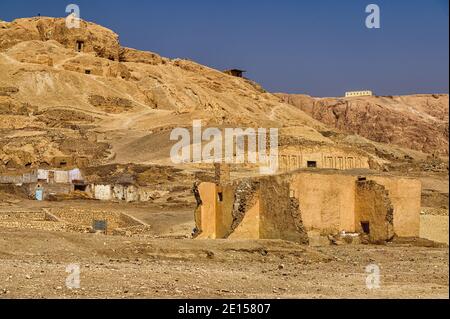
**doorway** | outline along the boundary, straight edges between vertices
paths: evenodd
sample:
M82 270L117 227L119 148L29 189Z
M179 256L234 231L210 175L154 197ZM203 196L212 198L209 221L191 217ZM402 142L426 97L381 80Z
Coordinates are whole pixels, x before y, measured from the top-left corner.
M83 52L84 48L84 41L77 41L76 44L76 48L77 52Z
M308 161L307 163L307 167L310 168L317 168L317 161Z
M361 227L363 231L363 233L368 234L370 234L370 223L366 221L365 222L361 222Z

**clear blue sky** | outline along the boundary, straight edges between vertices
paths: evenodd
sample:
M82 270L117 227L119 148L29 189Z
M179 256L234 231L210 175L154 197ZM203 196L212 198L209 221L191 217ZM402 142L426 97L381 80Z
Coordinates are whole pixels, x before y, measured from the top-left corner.
M140 0L115 1L97 0L73 0L80 6L83 19L101 24L112 29L120 35L122 45L155 52L167 57L187 58L218 69L237 67L248 71L247 76L262 84L267 90L275 92L304 93L316 96L340 96L347 90L371 89L381 95L420 93L448 93L449 77L449 61L448 0L311 0L307 1L291 0ZM44 16L65 16L65 6L72 2L57 0L1 0L0 5L0 19L10 21L19 17L35 16L39 13ZM371 3L379 4L381 11L381 29L366 29L365 24L365 7Z

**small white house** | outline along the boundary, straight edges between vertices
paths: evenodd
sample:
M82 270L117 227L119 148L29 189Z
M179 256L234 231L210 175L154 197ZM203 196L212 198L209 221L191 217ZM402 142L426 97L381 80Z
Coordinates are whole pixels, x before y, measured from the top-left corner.
M368 90L364 91L350 91L345 93L345 97L356 97L369 96L373 96L373 92Z

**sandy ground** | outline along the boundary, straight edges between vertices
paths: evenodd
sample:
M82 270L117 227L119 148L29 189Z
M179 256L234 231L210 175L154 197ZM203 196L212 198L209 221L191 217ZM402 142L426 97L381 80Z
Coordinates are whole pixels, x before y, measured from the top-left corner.
M9 229L2 228L0 232L0 298L230 298L435 298L449 298L448 248L434 248L395 244L387 246L333 246L312 248L281 241L205 241L169 239L144 239L85 234ZM366 267L373 263L380 267L381 282L380 289L370 290L366 287ZM72 263L80 266L80 289L69 290L66 286L66 267Z
M442 243L449 244L449 216L440 216L426 215L422 215L420 223L420 237Z
M449 298L449 282L448 247L441 248L426 241L400 241L383 246L343 246L307 247L284 241L246 241L224 240L201 241L188 239L193 226L193 211L191 207L179 207L175 205L133 204L108 203L92 201L39 202L33 201L23 201L0 208L4 210L34 211L44 208L67 207L82 209L99 209L124 212L142 220L151 226L150 237L125 237L0 227L0 298L345 298ZM371 290L366 287L366 266L374 264L380 268L381 284L379 289ZM66 267L72 264L78 265L80 269L80 289L67 289L66 284ZM441 221L434 221L433 224L424 223L434 234Z
M33 212L39 211L43 209L74 209L88 212L92 210L100 210L110 212L115 212L124 213L136 218L151 226L149 233L150 236L168 238L190 237L192 231L195 226L194 217L194 212L195 206L189 206L174 204L134 203L112 202L106 202L91 200L75 200L56 202L50 202L46 201L40 202L32 200L20 200L19 202L12 204L0 206L0 212L28 211Z

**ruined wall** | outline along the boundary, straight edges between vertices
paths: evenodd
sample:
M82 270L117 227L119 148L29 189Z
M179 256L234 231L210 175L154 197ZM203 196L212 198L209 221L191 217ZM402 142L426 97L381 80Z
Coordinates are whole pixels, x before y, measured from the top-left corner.
M259 194L259 184L256 180L250 179L245 179L235 183L235 187L227 187L233 189L233 193L231 196L227 196L227 200L229 200L228 206L225 211L223 208L221 213L228 212L228 207L231 207L231 223L227 233L227 237L235 232L235 237L239 235L239 230L246 232L240 236L249 236L252 238L259 237L259 211L252 214L257 216L250 217L248 213L252 208L259 204L260 197Z
M120 185L116 185L112 187L113 197L119 200L126 200L125 190L124 186Z
M18 220L37 221L43 221L47 220L47 216L45 212L19 212L15 211L13 212L0 212L0 221L11 221Z
M303 243L308 243L307 235L303 227L302 214L299 205L293 205L290 194L290 186L289 182L280 177L272 176L261 180L260 185L260 198L261 202L260 217L260 238L265 239L281 239Z
M336 233L341 231L356 232L354 213L355 209L355 177L350 175L309 173L301 172L293 175L290 188L294 193L294 197L299 200L304 226L307 231L320 230L324 233Z
M43 189L43 198L44 200L48 199L50 195L59 194L68 194L75 190L73 185L68 183L64 184L63 183L59 184L52 184L44 182L35 182L37 183L32 183L24 185L24 186L27 190L28 194L31 198L35 198L36 191L39 187Z
M233 225L235 221L233 212L235 208L235 197L237 186L232 184L228 184L217 188L218 194L216 198L218 202L218 213L216 217L216 238L228 238L233 229Z
M388 192L385 187L373 181L356 181L355 208L355 221L358 232L363 233L365 232L361 223L366 223L368 230L367 232L369 236L370 241L376 243L392 239L394 235L394 224L393 226L394 209Z
M23 182L23 176L21 175L0 175L0 184L22 184Z
M139 195L139 193L137 187L136 187L132 185L126 187L125 194L125 201L128 202L136 202L140 200Z
M97 184L93 184L88 188L87 192L91 192L92 197L98 200L107 201L116 200L120 201L133 202L148 202L161 197L169 194L169 191L160 191L144 187L138 187L133 185L125 184L103 185Z
M223 238L246 239L254 238L259 238L259 223L256 217L251 219L247 212L253 208L252 215L259 215L259 210L254 209L257 199L254 188L248 179L234 184L228 184L223 186L219 186L214 183L201 183L198 187L199 198L201 203L195 213L195 219L198 230L198 234L197 238L206 238L210 239Z
M137 190L138 197L140 202L149 202L167 195L169 194L169 191L164 191L156 190L153 188L143 187L139 187Z
M389 194L390 199L394 208L394 230L396 235L400 237L419 237L420 233L421 194L422 192L422 186L419 180L408 178L397 178L381 176L369 176L367 180L373 180L385 187Z
M307 235L303 227L299 205L293 205L289 195L289 183L274 177L263 179L247 179L231 184L220 186L213 183L203 183L198 186L199 206L195 213L195 219L198 231L198 238L214 239L219 238L242 239L281 239L304 243L308 242Z
M260 201L260 197L259 193L255 195L254 200L252 200L253 205L246 211L240 223L236 227L233 231L227 238L234 239L262 239L261 230L261 219L260 208L261 210Z
M104 201L112 200L113 196L113 193L111 185L92 185L91 189L93 189L94 193L94 198L100 200L106 200Z
M194 217L199 231L199 238L266 239L281 239L303 243L308 243L308 236L320 236L337 235L343 233L361 233L365 231L362 222L367 222L369 237L372 242L389 241L394 235L394 231L399 236L419 236L421 186L419 181L385 176L362 177L351 173L339 174L334 171L315 172L305 171L292 174L240 180L233 183L220 186L213 183L203 183L198 186L197 198L198 206Z
M218 210L217 199L217 190L218 186L213 183L201 183L198 187L198 189L202 203L196 211L196 220L198 231L197 239L216 239L216 215L220 213Z

